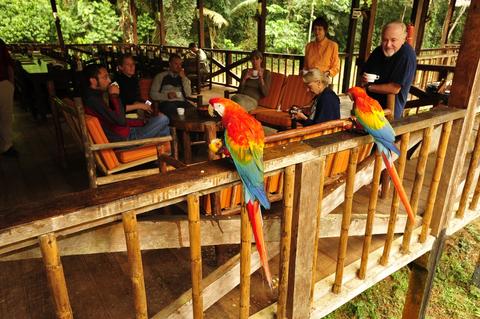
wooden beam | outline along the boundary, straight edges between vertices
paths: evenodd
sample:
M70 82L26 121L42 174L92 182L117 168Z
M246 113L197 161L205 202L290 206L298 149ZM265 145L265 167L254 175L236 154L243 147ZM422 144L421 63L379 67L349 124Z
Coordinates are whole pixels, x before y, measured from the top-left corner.
M137 24L137 12L135 4L135 0L129 0L129 9L131 17L131 24L132 22L131 28L133 44L138 45L138 41Z
M257 48L261 53L265 52L266 46L266 33L265 31L266 27L266 23L267 9L266 0L258 0L257 9L257 22L258 20L257 29Z
M367 60L369 56L371 51L373 35L374 31L377 6L378 0L372 0L369 8L363 11L364 15L362 23L362 32L360 41L359 56L357 59L356 64L358 69L362 69L364 64ZM356 83L359 84L361 77L361 72L357 72L357 78Z
M200 48L204 48L205 46L205 41L204 22L204 0L197 0L198 20L198 35L199 39L198 46Z
M427 16L428 13L429 3L430 0L414 0L412 10L410 21L415 27L415 31L414 40L415 46L414 46L417 56L420 52L423 40L424 33Z
M480 43L477 39L480 31L480 0L472 0L465 25L464 32L458 58L449 101L449 107L467 108L465 119L454 122L445 159L444 170L438 192L443 196L437 197L433 211L438 213L433 216L431 229L433 235L438 237L431 252L424 257L414 262L412 268L407 296L403 314L403 318L424 318L431 292L436 266L441 256L446 236L446 231L456 198L461 172L464 166L468 144L463 141L468 141L473 130L478 97L480 93Z
M448 42L448 36L452 24L452 20L454 13L455 8L456 0L450 0L448 6L448 7L442 29L442 34L440 42L441 45L445 46Z
M191 270L192 294L193 319L199 319L203 318L203 299L201 283L202 279L202 265L201 242L201 235L199 219L200 219L200 211L199 196L196 194L192 194L187 197L188 209L189 230L190 248Z
M315 233L316 225L312 221L316 219L319 181L325 177L319 175L322 163L321 159L317 158L297 165L295 172L295 180L294 211L297 212L293 217L292 222L292 232L291 251L288 280L287 309L287 318L308 318L310 311L310 297L313 259L314 255L313 249L315 245Z
M63 52L65 52L65 45L61 28L60 18L59 18L56 4L56 0L50 0L51 8L52 8L52 12L55 22L55 27L56 29L58 42Z
M252 233L248 215L244 200L242 200L241 219L241 242L240 265L240 295L239 318L244 319L249 318L250 304L250 290L251 246L251 241Z
M157 27L159 34L159 41L162 46L166 44L165 33L165 24L164 9L163 0L157 0L157 15L156 19Z
M353 58L355 46L355 41L356 27L358 18L354 13L359 10L360 0L352 0L351 4L349 25L348 30L348 34L346 50L346 55L345 59L343 80L342 87L342 92L346 92L350 85L350 80L352 65Z

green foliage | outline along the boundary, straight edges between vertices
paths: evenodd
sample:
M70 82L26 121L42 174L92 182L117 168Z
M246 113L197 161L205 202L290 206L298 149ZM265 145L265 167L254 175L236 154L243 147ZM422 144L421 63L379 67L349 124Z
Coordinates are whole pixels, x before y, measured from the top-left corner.
M164 0L165 24L166 40L169 45L176 45L187 46L191 38L190 33L192 28L192 24L195 18L195 1Z
M139 43L152 43L152 40L154 33L156 27L154 19L147 13L143 13L137 16L137 29L138 39Z
M289 11L274 3L273 5L268 6L269 18L266 24L266 41L267 51L272 52L301 54L305 45L305 36L302 37L303 29L301 24L302 16L296 14L289 17Z
M47 43L56 41L56 37L53 18L50 5L47 1L0 1L0 38L4 39L7 43L14 42L42 42Z

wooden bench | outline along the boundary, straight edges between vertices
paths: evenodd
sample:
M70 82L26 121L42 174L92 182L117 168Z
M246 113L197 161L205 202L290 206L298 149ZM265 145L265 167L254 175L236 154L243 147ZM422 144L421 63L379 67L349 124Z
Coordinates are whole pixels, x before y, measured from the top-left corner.
M180 162L169 156L171 153L176 154L176 134L173 129L171 136L158 137L138 140L110 143L107 138L101 126L99 121L96 117L85 114L81 98L75 98L74 101L68 98L61 99L57 97L51 97L55 106L63 115L69 127L74 138L84 151L87 163L87 167L90 187L94 188L100 185L111 183L159 173L159 171L166 171L172 168L172 166L181 166ZM146 168L124 172L125 171L146 163L159 160L159 168ZM103 173L104 176L97 176L97 170Z
M352 127L352 122L348 119L340 119L301 128L293 129L285 131L265 137L265 148L276 146L309 139L342 131ZM226 188L221 190L219 195L212 194L206 195L202 198L203 207L206 214L226 215L238 213L240 208L242 195L242 185L235 185L237 186ZM342 177L344 176L347 170L351 150L345 150L327 156L325 166L325 187L332 185ZM265 177L265 187L270 201L273 202L283 199L283 172ZM360 162L364 160L370 155L373 144L369 144L360 148L358 160ZM211 205L217 195L217 205Z

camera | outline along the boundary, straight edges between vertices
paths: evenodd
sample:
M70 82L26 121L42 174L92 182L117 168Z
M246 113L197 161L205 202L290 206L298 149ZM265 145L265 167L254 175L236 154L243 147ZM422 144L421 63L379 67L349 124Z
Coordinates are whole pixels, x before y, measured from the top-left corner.
M302 111L299 107L295 106L292 106L288 111L291 117L291 118L295 118L298 113L302 113Z

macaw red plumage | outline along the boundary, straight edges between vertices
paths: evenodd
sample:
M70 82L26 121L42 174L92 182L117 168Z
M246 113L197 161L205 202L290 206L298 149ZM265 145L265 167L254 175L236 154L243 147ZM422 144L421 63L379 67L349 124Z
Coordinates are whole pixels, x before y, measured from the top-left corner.
M265 191L264 180L263 151L264 145L264 132L262 126L254 117L249 114L238 104L228 99L222 98L213 98L208 102L214 107L208 109L212 116L214 109L222 118L222 123L225 129L225 133L224 137L225 145L235 165L243 184L244 199L255 239L256 245L268 284L272 287L272 280L269 268L262 227L263 223L260 205L267 209L271 207ZM219 148L218 141L214 142L218 145L214 147Z
M359 87L351 87L348 92L354 100L354 109L355 115L358 121L363 127L373 138L378 150L381 154L388 172L392 180L396 190L404 206L411 221L414 222L415 218L405 191L400 181L397 173L391 159L391 152L395 152L399 156L401 151L395 146L395 133L391 125L385 117L383 109L377 101L369 96L363 88Z

